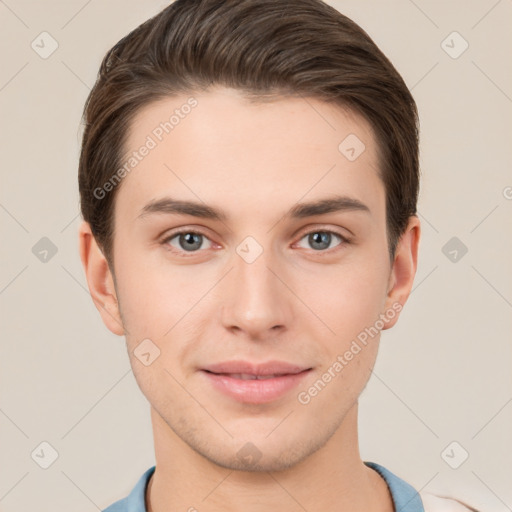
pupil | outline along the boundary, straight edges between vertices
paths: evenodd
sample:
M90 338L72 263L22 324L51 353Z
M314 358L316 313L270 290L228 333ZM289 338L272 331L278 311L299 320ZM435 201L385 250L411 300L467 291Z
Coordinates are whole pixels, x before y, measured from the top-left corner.
M322 232L318 232L310 235L310 242L313 248L316 249L324 249L329 247L330 239L331 239L331 235L330 233ZM316 246L316 244L320 244L322 246L320 247Z
M200 248L201 244L201 240L200 239L201 235L193 233L187 233L183 235L181 235L181 239L186 241L185 246L182 245L184 244L179 244L186 250L196 249Z

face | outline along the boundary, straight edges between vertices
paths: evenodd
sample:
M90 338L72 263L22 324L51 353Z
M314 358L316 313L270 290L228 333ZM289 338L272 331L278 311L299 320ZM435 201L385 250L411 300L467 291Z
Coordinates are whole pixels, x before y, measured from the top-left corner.
M223 467L245 470L250 460L253 470L277 470L292 466L322 447L342 424L367 383L377 352L380 330L399 314L388 293L393 279L386 238L385 191L379 175L376 142L368 124L358 115L314 99L282 99L264 103L249 103L239 92L218 87L205 93L168 98L139 111L127 137L127 158L144 145L152 146L123 179L116 198L114 246L115 289L134 375L141 389L170 435L178 437L196 452ZM161 125L192 96L198 102L191 108L184 108L168 134Z

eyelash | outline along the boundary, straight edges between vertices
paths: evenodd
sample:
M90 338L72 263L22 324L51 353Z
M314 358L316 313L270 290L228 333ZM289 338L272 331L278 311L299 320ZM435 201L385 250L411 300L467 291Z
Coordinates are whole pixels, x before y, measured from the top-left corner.
M340 239L340 243L333 248L322 250L318 250L310 249L318 256L329 255L343 248L343 246L350 244L352 240L336 231L327 229L317 228L302 234L298 240L299 242L309 235L316 233L325 233L333 235ZM183 229L174 232L162 240L161 244L165 246L169 250L174 253L178 253L183 257L192 257L203 251L202 250L190 251L179 250L169 245L169 242L181 234L193 234L202 236L209 240L208 236L201 231L193 229Z

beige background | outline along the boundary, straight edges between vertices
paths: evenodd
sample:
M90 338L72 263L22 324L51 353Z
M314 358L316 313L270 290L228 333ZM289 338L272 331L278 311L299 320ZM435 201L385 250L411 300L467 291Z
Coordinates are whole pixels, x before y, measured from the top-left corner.
M417 99L422 123L422 189L419 210L424 229L416 285L398 326L384 334L375 373L361 399L361 447L363 459L380 462L419 489L456 495L487 511L512 510L511 460L512 452L511 320L512 302L512 173L511 127L512 97L512 2L508 0L453 1L399 0L386 2L353 0L330 2L362 26L394 63ZM165 6L164 0L45 0L0 0L0 34L2 53L0 76L1 141L2 149L0 306L2 310L0 369L0 510L6 512L37 511L96 511L128 493L142 473L154 463L149 407L131 373L124 341L105 329L88 293L77 250L78 205L77 174L81 111L104 53L127 32ZM30 46L46 30L60 45L51 56L43 60ZM44 236L57 247L57 253L42 263L31 249ZM456 236L469 251L453 263L441 249ZM58 459L47 469L40 468L42 458L40 443L46 441L58 452ZM455 30L470 46L457 59L447 55L462 50L463 40L453 35L442 43ZM446 464L460 461L465 449L470 457L456 470Z

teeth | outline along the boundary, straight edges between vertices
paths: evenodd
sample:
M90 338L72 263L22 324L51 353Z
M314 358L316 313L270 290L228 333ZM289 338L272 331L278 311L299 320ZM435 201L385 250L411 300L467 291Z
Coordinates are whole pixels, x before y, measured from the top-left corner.
M233 378L239 379L242 380L263 380L267 379L274 378L279 375L272 374L272 375L259 376L248 374L226 374Z

